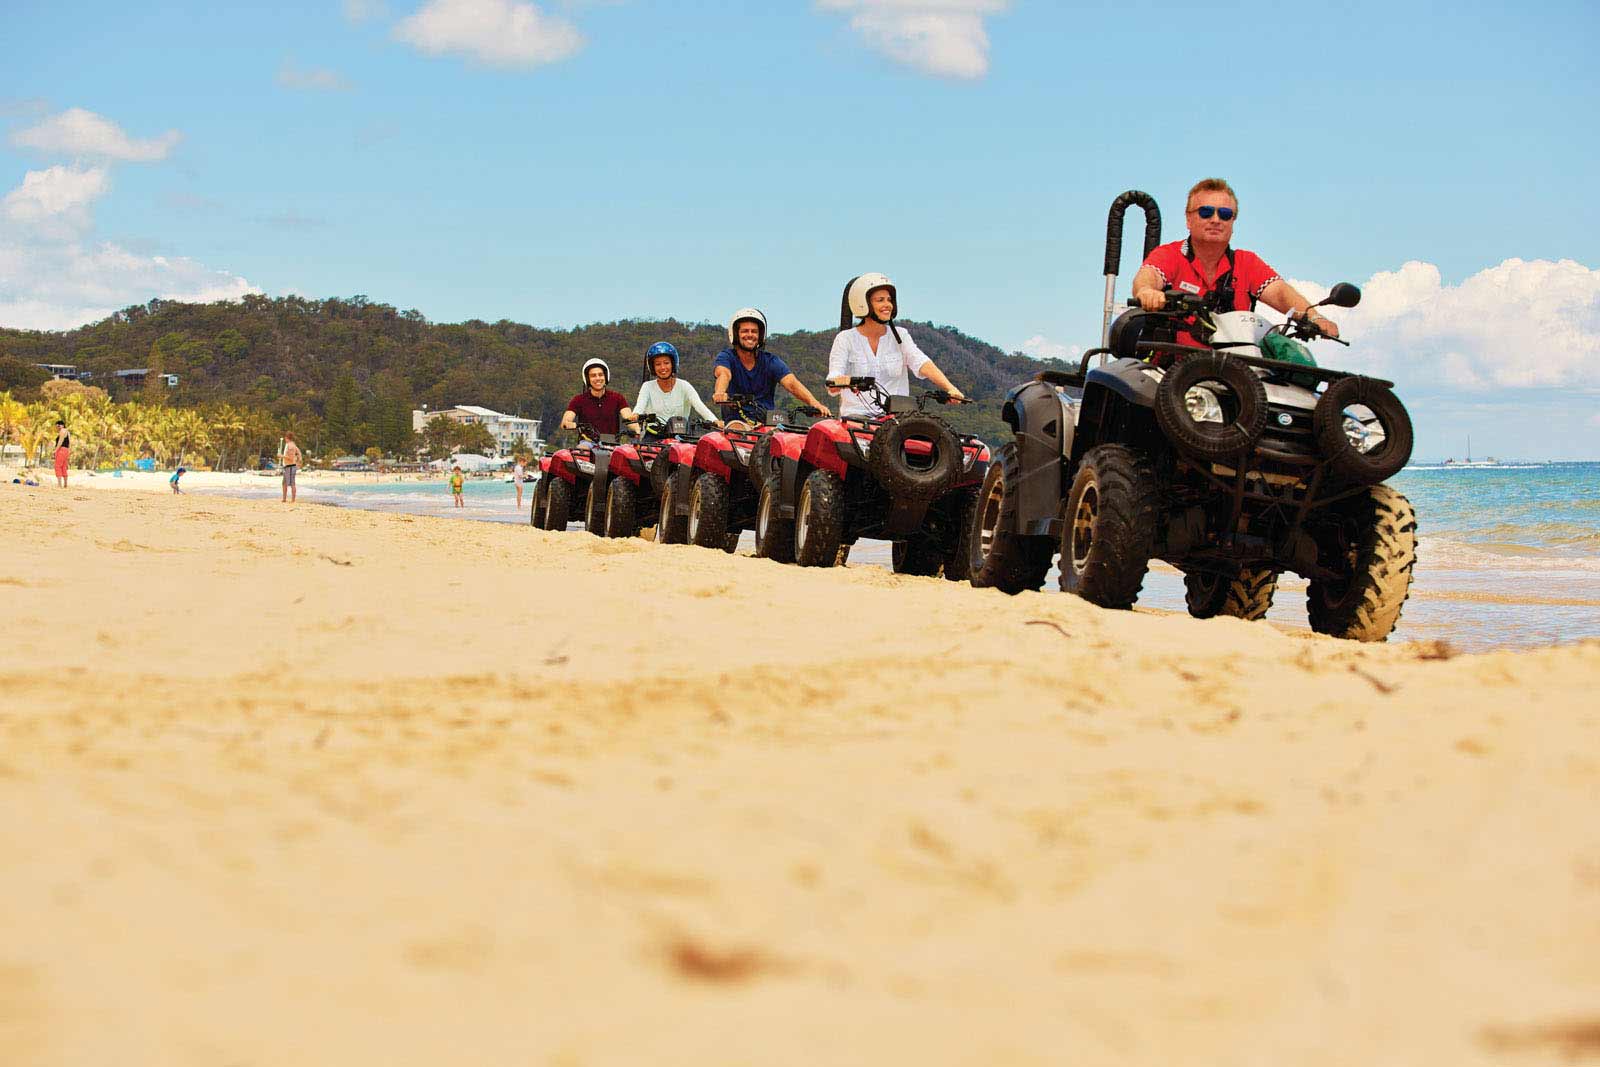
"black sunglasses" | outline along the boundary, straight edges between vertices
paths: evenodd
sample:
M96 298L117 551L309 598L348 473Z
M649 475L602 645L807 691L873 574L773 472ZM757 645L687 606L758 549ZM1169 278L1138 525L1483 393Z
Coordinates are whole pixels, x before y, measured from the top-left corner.
M1227 207L1217 207L1207 205L1192 209L1202 219L1208 220L1215 215L1222 221L1226 222L1233 220L1236 214L1235 209Z

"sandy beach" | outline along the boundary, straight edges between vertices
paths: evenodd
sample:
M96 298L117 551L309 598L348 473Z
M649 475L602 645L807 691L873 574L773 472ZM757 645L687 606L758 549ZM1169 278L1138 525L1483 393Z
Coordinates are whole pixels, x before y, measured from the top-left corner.
M1534 1064L1600 1061L1600 643L1466 656L1435 642L1362 647L1261 624L1100 610L1069 596L1003 594L866 567L814 572L695 549L483 523L209 496L25 488L0 485L0 597L8 630L0 656L0 1060L9 1065L431 1064L656 1065Z

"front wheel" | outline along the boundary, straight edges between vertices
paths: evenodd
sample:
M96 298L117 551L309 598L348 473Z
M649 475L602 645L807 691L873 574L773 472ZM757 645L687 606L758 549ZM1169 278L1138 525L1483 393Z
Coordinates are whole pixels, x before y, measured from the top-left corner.
M660 496L660 509L656 529L656 542L667 544L681 544L686 542L688 521L686 517L675 514L680 480L674 472L664 479Z
M841 564L844 484L838 476L828 470L814 470L808 476L802 486L796 510L795 533L795 559L802 567L829 567Z
M530 511L530 524L537 529L544 529L548 490L547 478L541 478L533 490Z
M1307 604L1310 627L1316 632L1369 643L1385 640L1397 625L1404 602L1408 599L1416 553L1417 519L1408 498L1388 486L1379 484L1370 488L1362 505L1344 530L1344 543L1338 549L1346 574L1338 579L1313 579L1309 582Z
M1197 618L1230 617L1253 621L1264 618L1272 604L1279 573L1269 568L1244 568L1237 571L1195 570L1184 574L1186 605L1191 616Z
M781 476L774 474L768 476L762 484L755 521L756 557L768 558L781 563L794 563L795 540L794 535L794 521L781 518Z
M703 548L724 548L728 532L727 523L729 507L729 486L723 479L706 470L697 476L691 490L687 534L690 543Z
M604 536L611 538L636 537L639 529L637 512L638 502L638 488L626 479L618 477L611 480L608 487L604 520Z
M1152 553L1159 509L1159 485L1153 468L1145 457L1122 445L1101 445L1089 450L1080 462L1064 511L1060 588L1105 608L1128 609L1136 602Z
M1049 537L1021 535L1016 530L1016 495L1020 482L1020 465L1016 442L1005 443L988 469L972 513L966 538L971 583L976 587L992 587L1008 594L1041 589L1055 554L1055 545Z
M562 478L552 478L547 498L545 516L545 529L559 532L567 529L574 496L573 486Z
M600 478L591 479L585 498L583 519L586 531L599 536L605 536L604 527L605 512L607 503L607 494L601 490Z

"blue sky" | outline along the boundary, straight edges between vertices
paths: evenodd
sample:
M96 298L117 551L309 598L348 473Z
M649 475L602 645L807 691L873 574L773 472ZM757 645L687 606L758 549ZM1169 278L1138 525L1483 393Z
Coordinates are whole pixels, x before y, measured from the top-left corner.
M1145 188L1163 203L1168 240L1182 236L1182 193L1198 176L1226 175L1242 195L1238 239L1294 280L1367 284L1369 301L1346 316L1353 349L1319 351L1322 361L1394 376L1414 411L1423 455L1459 454L1469 431L1476 451L1543 458L1600 456L1600 221L1594 129L1600 86L1589 51L1600 34L1594 5L1356 4L1289 11L1256 5L1072 5L982 0L800 0L781 4L429 0L332 0L247 10L208 5L10 4L0 105L0 324L60 328L157 295L210 299L248 292L368 296L445 321L504 318L561 326L630 316L717 320L744 303L765 307L776 330L832 327L846 278L881 269L898 281L905 316L951 324L1009 349L1056 355L1096 342L1105 207L1125 187Z

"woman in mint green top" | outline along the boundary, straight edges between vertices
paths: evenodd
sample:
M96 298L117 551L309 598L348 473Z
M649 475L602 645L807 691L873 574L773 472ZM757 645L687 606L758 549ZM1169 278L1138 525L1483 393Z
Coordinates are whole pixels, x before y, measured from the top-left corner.
M678 354L674 346L666 342L660 342L650 347L645 362L646 379L642 385L632 410L637 414L652 414L664 421L676 417L689 417L692 413L703 420L721 426L722 422L703 402L692 385L677 378Z

